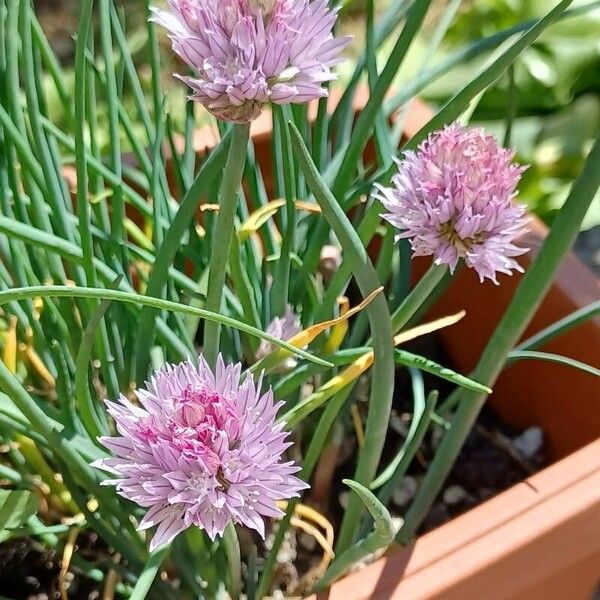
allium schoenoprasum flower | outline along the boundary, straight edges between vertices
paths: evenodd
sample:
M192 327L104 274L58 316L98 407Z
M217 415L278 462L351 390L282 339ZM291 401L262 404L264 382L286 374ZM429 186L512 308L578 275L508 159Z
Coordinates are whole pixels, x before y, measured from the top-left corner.
M165 367L151 377L144 388L136 391L138 405L121 396L118 403L107 401L108 411L115 420L118 436L100 438L101 443L115 456L97 461L93 465L118 476L103 483L115 485L118 493L148 510L139 526L140 530L158 526L150 545L151 550L169 542L181 531L192 525L202 527L213 540L231 522L257 530L264 539L265 532L264 518L282 516L277 501L295 497L308 486L294 475L299 469L294 463L284 461L282 455L290 445L283 424L274 422L281 403L274 403L272 391L261 393L261 380L255 383L249 374L241 382L241 364L225 365L220 355L214 373L201 355L197 368L189 361Z
M272 336L283 341L288 341L302 330L300 319L291 306L287 304L284 316L275 316L268 326L266 332ZM273 351L277 350L277 346L265 340L261 340L259 348L256 354L257 359L263 358ZM296 364L292 356L290 358L291 363Z
M392 187L377 186L379 193L375 195L389 212L382 216L401 231L396 238L409 238L415 256L433 255L436 264L447 264L452 273L461 259L478 273L481 281L488 278L497 283L496 274L500 272L510 274L512 270L523 271L514 257L525 253L527 249L516 246L514 242L526 229L527 219L524 206L515 202L516 188L525 167L513 163L514 151L501 147L493 136L485 133L482 128L467 128L455 123L431 134L415 151L406 151L403 161L398 161L398 173L392 178Z
M174 51L191 67L193 74L189 76L178 76L192 88L191 99L201 102L211 113L224 120L239 123L247 123L259 116L265 103L270 102L279 104L300 103L326 96L327 92L323 84L334 79L333 67L341 61L340 54L350 38L335 38L332 32L338 13L328 7L328 0L203 0L169 0L169 10L153 9L153 20L168 30Z

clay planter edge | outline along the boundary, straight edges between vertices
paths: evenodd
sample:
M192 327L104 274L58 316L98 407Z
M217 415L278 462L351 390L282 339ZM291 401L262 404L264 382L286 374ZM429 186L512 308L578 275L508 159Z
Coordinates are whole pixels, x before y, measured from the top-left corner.
M519 427L540 426L543 430L551 466L416 540L410 547L391 549L384 558L341 579L328 590L310 599L349 600L384 599L421 600L438 598L445 600L589 600L600 575L600 381L592 376L554 363L523 361L506 368L496 383L489 401L505 420ZM464 309L468 314L460 323L441 332L442 341L457 370L469 373L510 301L522 275L502 276L499 287L490 283L480 284L474 273L464 268L428 316L434 318ZM562 264L555 280L524 336L529 336L574 311L600 298L600 282L571 253ZM597 366L600 346L600 319L589 321L545 345L541 350L562 354ZM270 198L272 198L271 143L271 119L267 111L252 124L251 134ZM521 262L526 269L548 233L544 225L533 217L530 231L521 242L532 250ZM405 137L411 137L432 115L422 102L414 101L406 118ZM195 146L200 155L218 142L217 133L205 127L195 135ZM369 96L363 88L356 96L354 107L358 113ZM414 271L417 279L428 266L427 260L416 260ZM334 94L332 105L340 98Z

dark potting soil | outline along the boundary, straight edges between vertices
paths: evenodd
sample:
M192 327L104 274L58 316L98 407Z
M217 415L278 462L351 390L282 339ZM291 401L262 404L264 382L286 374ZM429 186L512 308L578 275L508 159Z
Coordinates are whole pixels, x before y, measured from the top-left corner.
M60 589L62 558L62 551L58 552L38 541L28 538L21 538L0 544L0 596L5 596L14 600L58 600L62 597ZM63 579L70 600L95 600L100 597L103 585L96 582L85 576L86 571L71 564ZM74 554L80 559L88 562L90 568L99 561L111 561L111 557L107 555L105 546L99 542L96 534L83 531L77 536ZM117 593L114 598L120 598Z

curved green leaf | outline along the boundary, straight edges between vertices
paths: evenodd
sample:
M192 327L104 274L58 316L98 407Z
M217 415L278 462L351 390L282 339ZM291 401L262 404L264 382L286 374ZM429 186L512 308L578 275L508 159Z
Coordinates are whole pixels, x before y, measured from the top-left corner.
M388 510L367 488L352 480L344 479L343 482L354 491L363 503L373 518L374 522L374 529L368 536L346 550L336 558L318 584L317 588L322 589L328 586L343 574L346 570L366 556L388 546L393 542L397 529Z
M573 328L586 321L594 318L600 315L600 300L586 306L576 311L538 332L515 347L515 351L534 350L554 338L565 333Z
M492 394L492 389L463 375L459 374L448 368L444 367L433 361L421 356L416 355L404 350L395 349L395 359L396 363L415 368L425 371L460 386L473 391L486 394Z
M232 327L251 335L258 337L287 350L310 361L329 367L334 366L327 361L314 356L309 353L253 327L244 323L228 317L202 309L174 302L150 297L135 293L109 289L82 287L60 286L32 286L25 288L16 288L0 292L0 306L8 302L12 301L38 297L68 297L89 298L101 300L113 300L131 304L135 304L203 318L208 321L215 322L225 326Z
M383 448L384 438L383 434L387 429L391 408L394 383L394 373L391 317L385 296L379 295L366 308L372 333L374 354L375 358L370 395L370 403L367 419L365 443L359 456L355 475L355 479L368 485L376 473ZM374 267L358 235L341 207L321 176L312 160L300 133L294 125L290 123L290 129L293 148L308 185L320 206L323 214L339 240L345 255L345 259L353 265L354 274L361 293L365 298L381 285ZM338 538L338 551L342 551L349 546L362 511L358 498L352 494Z
M83 424L91 439L95 439L102 434L106 424L100 420L94 406L88 383L88 366L97 329L101 322L112 301L104 299L98 306L88 323L83 334L76 360L75 369L75 396L80 410L74 413L80 415ZM119 276L113 283L111 289L117 288L123 277Z
M515 351L508 353L508 359L513 360L517 360L530 359L547 361L556 363L583 371L600 378L600 370L592 366L577 360L557 354L535 351Z

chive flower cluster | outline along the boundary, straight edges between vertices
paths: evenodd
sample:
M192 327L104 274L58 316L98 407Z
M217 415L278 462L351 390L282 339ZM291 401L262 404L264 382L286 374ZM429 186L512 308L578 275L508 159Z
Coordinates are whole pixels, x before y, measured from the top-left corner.
M447 264L452 273L461 259L478 273L481 281L488 278L497 283L497 272L511 274L512 270L523 271L514 257L528 251L516 245L515 241L525 230L526 218L524 206L514 202L516 187L525 168L513 163L514 151L501 147L493 136L478 128L465 128L455 123L430 135L415 151L406 151L403 161L398 161L398 172L393 178L391 187L378 186L377 196L388 212L382 216L399 230L397 238L409 238L415 256L432 255L436 264Z
M261 394L261 381L255 382L250 374L241 381L241 364L225 365L220 355L214 373L201 355L197 367L189 361L168 366L152 375L145 388L135 391L139 404L135 404L122 395L118 402L107 401L108 411L115 420L118 435L100 438L101 443L115 456L97 461L93 465L117 476L104 482L115 486L119 494L148 510L138 528L142 530L158 526L149 546L152 550L173 540L178 533L192 525L203 528L212 539L222 534L230 522L246 526L265 536L264 517L281 517L276 501L295 497L307 485L294 475L298 467L281 459L289 445L283 423L276 423L276 414L282 403L274 403L272 391Z
M177 534L193 524L206 531L211 539L223 534L229 523L244 525L265 536L265 518L282 516L276 501L295 497L308 486L294 475L300 469L282 457L291 444L276 414L282 403L274 403L272 390L261 393L262 378L256 383L250 374L243 377L241 364L226 365L220 355L214 372L200 355L197 367L189 361L159 369L136 394L137 403L121 395L118 402L105 401L118 433L99 440L113 455L93 464L115 476L104 483L115 485L118 493L147 510L139 529L157 528L150 544L151 551L173 540ZM268 101L280 104L306 101L328 95L323 85L334 78L332 69L348 39L332 37L336 14L324 0L169 0L170 10L154 10L154 20L168 29L175 52L192 68L193 76L180 77L192 88L192 97L220 119L245 124L256 118ZM513 164L514 152L501 147L492 135L454 123L430 135L415 151L406 152L390 187L378 186L376 195L388 212L382 216L400 231L396 237L409 239L415 255L433 255L436 264L446 264L453 273L460 260L477 272L482 282L486 277L497 283L497 274L523 270L514 258L527 251L514 243L526 225L525 208L515 202L516 188L525 167ZM271 335L287 341L302 329L298 317L289 306L284 315L273 320L267 330ZM255 358L261 359L275 348L263 341Z
M170 10L153 9L153 20L168 30L174 52L191 68L193 75L180 77L192 90L191 99L198 101L217 117L223 120L238 123L247 123L258 117L265 103L272 102L278 104L301 103L326 96L328 91L322 85L335 78L332 68L341 61L339 55L350 38L335 38L332 33L338 12L328 8L328 0L193 0L169 0Z

